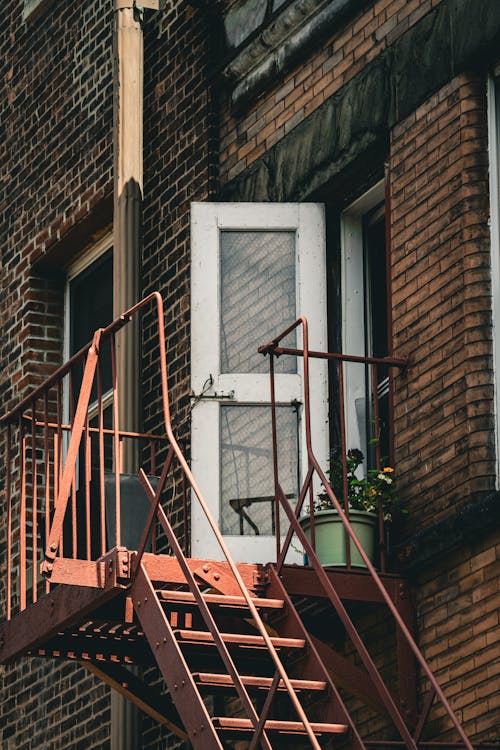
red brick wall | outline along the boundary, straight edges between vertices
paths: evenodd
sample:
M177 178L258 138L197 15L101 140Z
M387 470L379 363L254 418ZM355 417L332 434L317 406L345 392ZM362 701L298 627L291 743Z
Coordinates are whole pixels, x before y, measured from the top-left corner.
M25 658L14 668L0 667L0 674L2 678L2 716L1 745L3 750L13 750L19 748L46 748L52 750L66 750L70 748L84 750L96 750L108 747L109 725L109 689L74 663Z
M429 663L465 730L475 741L498 740L498 728L500 724L500 705L498 701L498 687L500 683L500 662L498 658L500 643L500 592L498 586L500 571L500 545L492 534L475 544L458 550L447 560L431 566L418 576L416 590L419 642ZM443 709L437 704L430 715L431 725L442 730L442 741L456 741L456 736L450 728L449 720L443 716Z
M22 2L7 0L2 5L0 44L5 73L4 94L0 101L1 159L6 169L0 207L2 222L0 317L0 409L2 413L60 363L62 351L63 284L60 278L39 273L32 265L93 210L111 189L112 141L111 55L111 5L105 0L92 3L56 3L31 27L22 22ZM28 658L0 669L1 716L0 741L1 748L105 748L109 731L109 688L75 664ZM5 526L0 527L2 598L5 572ZM74 251L71 242L61 255ZM0 484L5 467L1 459Z
M3 3L2 59L8 61L5 83L7 96L2 98L1 117L4 133L2 140L2 162L8 169L8 190L4 191L1 207L5 232L5 243L2 247L3 288L9 290L0 300L0 315L4 345L3 361L8 363L0 378L0 397L3 410L37 376L44 375L60 349L55 345L54 315L58 316L59 336L61 331L60 309L47 298L44 287L51 282L33 280L32 264L60 240L100 202L111 189L112 137L111 58L111 8L103 1L94 4L91 12L78 4L49 9L33 26L22 22L19 2ZM40 330L45 312L49 314L46 320L46 331ZM15 358L8 353L22 342ZM41 308L50 303L50 311Z
M408 374L399 378L396 408L396 454L401 494L409 498L411 528L419 530L440 521L481 490L494 491L496 478L493 414L493 385L486 98L486 78L462 75L448 84L393 130L391 141L391 217L394 339L396 355L409 358ZM495 739L500 718L498 705L491 698L498 684L498 669L494 665L498 648L498 603L499 545L492 534L418 569L414 577L419 643L466 732L476 740ZM430 724L443 740L457 740L440 704L431 711ZM429 689L425 682L421 683L421 695Z
M452 504L458 505L475 491L495 489L495 457L493 427L493 393L491 303L489 257L487 139L485 78L457 77L393 130L391 142L391 216L394 340L396 355L409 358L408 374L400 379L396 410L396 454L401 490L411 501L412 523L423 525L438 521Z

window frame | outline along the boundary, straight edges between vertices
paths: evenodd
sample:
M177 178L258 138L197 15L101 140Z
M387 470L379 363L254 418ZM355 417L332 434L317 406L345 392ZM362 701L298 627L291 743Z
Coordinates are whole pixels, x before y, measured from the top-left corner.
M494 432L496 460L496 490L500 489L500 386L499 382L500 366L500 346L497 333L500 329L500 65L495 70L487 79L487 107L488 129L489 174L490 222L491 295L492 317L493 378L494 382L494 399L495 409Z
M66 274L64 294L64 318L63 341L63 361L68 361L71 356L71 282L113 248L113 232L108 232L103 238L77 255L66 267ZM63 403L64 418L67 422L69 418L69 393L65 393ZM108 390L103 396L102 403L104 409L112 403L113 397L112 390ZM90 420L97 415L97 403L89 404L88 413Z
M367 348L366 299L371 291L365 288L365 251L364 218L380 204L385 203L385 180L381 179L343 210L341 216L341 304L342 326L342 353L350 355L369 356L373 353ZM367 388L364 370L360 365L345 364L345 380L346 384L345 401L346 449L359 448L366 457L368 453L366 415ZM360 424L362 416L355 405L361 400L365 402L364 427ZM368 467L365 461L365 472Z

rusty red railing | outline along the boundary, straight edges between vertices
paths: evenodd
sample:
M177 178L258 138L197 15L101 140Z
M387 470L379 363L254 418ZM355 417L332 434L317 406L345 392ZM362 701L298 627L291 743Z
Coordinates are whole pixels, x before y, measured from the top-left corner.
M89 474L84 472L83 493L77 479L81 468L91 465L91 435L96 434L98 442L98 508L103 528L108 528L102 478L105 468L105 436L111 437L111 457L115 489L112 513L116 531L112 546L120 546L120 482L123 439L145 440L168 447L156 489L141 465L138 476L149 503L149 508L134 558L132 577L142 574L141 563L148 539L156 527L161 527L166 538L167 548L177 559L207 627L212 636L244 708L254 727L253 748L259 744L267 750L273 750L269 738L187 561L172 522L161 503L166 482L176 463L182 474L182 489L190 488L193 500L199 503L248 607L250 614L276 668L275 686L281 681L314 749L320 750L320 745L275 646L203 497L172 429L169 399L163 305L160 294L153 293L103 329L96 331L92 341L1 420L7 427L7 514L8 518L7 569L7 620L13 616L13 599L19 612L26 609L29 592L36 603L41 585L50 587L50 578L57 558L65 557L92 559L92 544L84 543L85 553L81 556L82 527L92 535L92 507ZM120 430L118 418L118 390L115 337L137 312L152 304L156 311L162 409L165 435L145 435ZM103 342L109 339L111 349L111 394L112 428L104 426L105 396L100 361ZM67 378L72 395L75 377L74 365L85 363L79 384L78 400L69 397L69 422L63 420L64 390ZM45 544L38 540L39 486L45 485L44 508ZM100 531L101 547L96 553L97 559L108 545ZM39 551L43 547L42 577L38 577ZM150 469L157 462L155 448L149 459ZM19 592L13 591L12 580L15 572ZM44 406L42 419L37 406L41 400ZM187 541L186 515L184 511L184 536ZM97 413L97 428L89 424ZM28 426L32 441L27 451ZM18 450L16 463L14 449L16 439ZM46 482L38 481L38 469ZM96 402L91 401L95 384ZM70 435L65 446L63 438L64 434ZM14 436L12 425L18 425ZM28 548L32 554L28 563ZM55 408L55 419L50 416Z
M353 448L364 448L364 471L371 469L382 470L383 465L394 466L394 423L393 410L394 388L394 369L403 370L407 365L406 360L390 357L381 358L308 350L306 342L303 349L278 346L297 326L303 325L304 339L307 343L307 321L301 318L289 327L273 341L259 348L260 353L270 355L270 379L274 469L275 477L278 481L278 434L276 422L276 408L274 358L289 355L304 358L304 414L305 438L309 469L315 462L311 439L311 414L309 384L310 359L328 360L336 369L330 376L336 383L337 396L330 399L335 402L330 419L338 422L339 443L337 454L342 465L342 486L343 510L349 520L351 509L348 482L347 452ZM346 392L346 371L348 367L352 368L348 375L362 381L364 394L365 424L362 432L356 435L361 444L353 445L348 442L346 408L351 395ZM382 503L378 500L377 504L378 532L378 561L381 572L386 572L387 560L386 528ZM318 498L313 488L312 474L304 484L305 492L300 501L300 511L305 499L309 494L308 513L310 520L310 534L313 548L315 548L315 510ZM277 559L283 565L286 552L282 555L279 510L280 504L276 501L274 523L276 527ZM346 569L351 570L351 548L348 531L345 530ZM286 546L291 541L287 537Z
M311 421L309 367L311 358L334 359L339 366L340 400L343 409L344 394L342 383L342 362L349 361L372 366L374 370L372 395L377 399L377 369L382 364L389 367L404 367L405 361L392 358L377 359L316 352L309 349L307 320L301 317L266 345L259 347L261 353L270 355L270 371L271 405L275 484L277 556L276 572L279 576L294 534L303 548L322 588L333 606L361 660L372 680L385 707L400 735L403 745L410 750L416 750L433 702L438 697L465 749L474 750L448 701L412 635L388 593L381 578L354 531L349 518L345 457L345 425L341 415L342 448L344 467L344 488L345 508L338 500L314 453L311 441ZM397 627L408 644L423 673L429 681L431 687L415 731L412 735L346 609L318 558L314 546L314 531L309 539L300 524L299 520L306 496L309 495L310 507L314 526L314 494L313 479L316 474L333 507L337 512L343 524L347 542L352 542L362 559L367 571L394 619ZM287 354L303 358L304 421L307 457L307 472L301 487L295 509L290 505L279 482L277 442L276 406L273 357ZM302 328L302 350L278 346L293 330ZM279 507L283 510L289 522L289 528L281 545ZM347 555L350 545L346 544Z
M40 566L45 556L44 571L49 572L56 556L89 561L97 559L122 541L121 496L133 478L123 472L123 451L133 444L137 463L134 467L134 476L141 465L147 467L148 475L154 476L168 446L167 435L128 431L120 428L118 409L120 389L116 363L117 337L129 321L157 298L151 295L105 328L96 332L92 340L0 420L6 427L6 505L7 509L6 572L6 615L9 620L14 612L23 610L51 586L40 574ZM187 523L187 494L181 488L184 523ZM154 526L151 543L154 547L158 539ZM182 536L187 544L188 533L185 527ZM144 496L144 506L150 507Z
M206 503L171 426L163 305L160 295L154 292L105 328L97 330L92 341L2 419L7 428L7 618L26 607L29 598L34 603L47 587L57 558L97 560L112 546L120 546L122 479L122 457L125 441L134 441L139 459L138 478L147 499L147 509L133 559L132 578L142 575L142 559L152 534L153 553L158 529L163 530L162 549L177 557L185 579L255 730L250 747L272 747L264 727L278 684L282 684L313 748L321 748L275 646ZM412 735L351 620L298 520L307 493L311 497L313 476L317 476L341 518L347 533L364 561L368 571L431 685L431 698L438 695L466 750L473 749L376 571L352 529L347 513L335 496L312 450L310 424L309 357L326 355L309 351L306 320L301 319L260 350L272 356L290 353L303 357L305 398L304 409L308 463L307 474L293 510L279 484L275 451L275 503L287 516L290 527L278 552L276 570L280 574L293 534L299 539L320 582L346 629L406 748L416 750L432 700L427 702L416 730ZM187 561L186 492L189 488L192 502L199 503L275 667L273 683L260 717L256 710ZM159 384L163 422L161 434L145 434L119 429L119 387L116 362L116 338L130 319L150 305L155 309L158 341ZM303 350L279 349L282 338L299 325L303 332ZM184 527L174 528L173 504L182 487ZM105 346L109 346L111 378L107 381L103 365ZM106 478L112 482L111 503L106 503ZM277 439L275 407L273 403L273 442L276 449ZM172 479L172 492L166 497L167 480ZM175 470L183 477L181 483L173 480ZM37 574L43 551L42 575ZM151 480L161 466L161 476ZM184 536L184 549L179 540L179 533ZM108 532L114 522L114 536Z

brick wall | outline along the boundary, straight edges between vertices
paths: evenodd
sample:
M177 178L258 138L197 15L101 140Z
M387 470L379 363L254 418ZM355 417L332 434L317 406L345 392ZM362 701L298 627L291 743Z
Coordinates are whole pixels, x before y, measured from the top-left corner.
M391 144L392 240L394 344L397 355L409 358L410 365L406 376L398 379L399 388L396 412L397 460L402 492L411 498L413 522L423 525L440 520L451 504L458 505L476 491L495 489L495 454L493 428L493 400L492 341L489 257L487 141L485 79L465 76L453 80L393 130Z
M457 551L443 563L433 565L421 573L415 581L419 642L429 663L465 730L475 741L498 740L498 728L500 724L500 706L497 699L500 679L500 665L498 654L500 642L499 613L500 595L498 584L500 569L500 546L493 533L484 539ZM442 731L442 741L454 741L455 736L440 706L436 706L430 716L430 725Z
M111 50L111 4L106 0L90 3L55 3L33 26L23 23L21 2L10 0L3 3L0 24L1 57L4 62L4 94L0 102L0 121L2 125L1 152L4 186L0 207L2 223L0 318L0 410L2 414L61 362L62 344L63 280L56 273L74 248L73 241L63 247L49 275L32 265L62 241L82 221L87 218L111 190L112 145ZM0 740L2 748L104 748L109 734L109 689L75 664L27 658L0 670L2 702ZM2 524L0 534L2 587L5 573L5 529Z
M96 206L111 189L112 139L111 56L111 16L109 4L102 0L86 7L76 4L64 10L49 9L33 26L22 22L19 2L4 3L1 25L2 59L8 61L5 80L7 96L2 98L2 162L5 166L9 189L4 192L1 207L6 240L2 247L3 288L8 290L0 301L4 361L9 364L0 380L0 397L3 409L19 396L35 375L44 375L43 361L49 366L54 360L54 315L61 315L52 304L46 334L40 331L41 320L33 317L47 304L44 285L49 282L33 279L33 263L47 252ZM15 358L10 353L21 343L22 347ZM32 335L26 328L35 325Z
M109 726L109 690L104 683L98 682L74 663L25 658L14 668L0 667L0 674L2 678L2 732L1 737L3 750L13 750L17 748L36 748L42 750L97 750L108 746Z
M226 106L221 121L220 165L222 181L232 179L250 165L363 69L371 61L438 4L441 0L378 0L370 4L351 21L324 42L318 50L270 90L242 116L233 117Z

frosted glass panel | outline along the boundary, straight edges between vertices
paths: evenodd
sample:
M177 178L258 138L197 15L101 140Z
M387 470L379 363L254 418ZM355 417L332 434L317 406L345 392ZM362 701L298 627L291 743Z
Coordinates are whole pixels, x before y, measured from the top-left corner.
M265 373L269 371L268 359L257 352L258 347L278 334L296 319L295 233L288 231L223 231L220 235L221 281L221 373ZM296 373L296 358L287 356L278 359L275 368L278 373ZM286 346L295 347L295 334L286 340Z
M221 517L222 533L229 535L274 535L274 484L271 421L271 408L267 406L221 406ZM286 495L296 498L298 481L297 476L298 457L297 436L297 414L293 406L278 406L277 414L279 481ZM281 534L288 527L281 510Z

